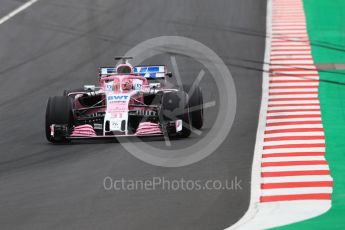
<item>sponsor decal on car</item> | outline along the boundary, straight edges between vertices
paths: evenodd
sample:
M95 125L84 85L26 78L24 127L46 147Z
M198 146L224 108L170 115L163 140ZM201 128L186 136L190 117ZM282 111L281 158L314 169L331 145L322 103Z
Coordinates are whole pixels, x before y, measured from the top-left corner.
M130 97L129 95L123 94L116 94L114 95L108 95L107 98L107 103L108 105L107 110L110 112L121 112L121 113L129 111L128 110L128 104Z
M178 132L182 131L182 120L176 120L175 124L176 130L176 132Z
M110 82L105 84L105 90L108 91L113 91L113 81Z
M129 96L127 95L110 95L112 96L108 96L107 99L107 100L111 102L112 101L127 101L127 100Z
M102 130L103 129L103 125L98 123L94 123L94 129Z

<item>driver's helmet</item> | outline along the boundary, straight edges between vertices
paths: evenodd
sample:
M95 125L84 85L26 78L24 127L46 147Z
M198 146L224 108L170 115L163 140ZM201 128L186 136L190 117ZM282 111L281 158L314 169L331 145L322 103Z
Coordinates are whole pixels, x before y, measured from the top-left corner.
M120 87L121 89L120 81L118 79L114 79L113 84L113 89L115 92L119 92L121 90Z
M132 90L133 88L133 83L131 79L126 79L128 80L124 80L121 84L122 91L123 90Z
M124 64L121 64L116 67L116 73L121 74L132 74L134 73L134 69L133 66L128 63Z

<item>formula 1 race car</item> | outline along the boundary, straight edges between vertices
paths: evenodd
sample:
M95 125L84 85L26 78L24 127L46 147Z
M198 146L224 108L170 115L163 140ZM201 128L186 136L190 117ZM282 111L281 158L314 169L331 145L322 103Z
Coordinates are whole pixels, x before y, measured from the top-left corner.
M180 137L185 138L190 136L192 127L196 129L201 129L203 125L203 96L199 86L172 88L166 88L167 78L173 75L167 71L165 66L132 66L128 61L129 57L119 57L114 60L122 60L120 64L115 67L100 67L99 72L99 86L87 85L79 89L65 90L62 96L50 97L47 104L45 126L47 140L54 143L67 142L74 139L105 138L113 138L123 136L157 136Z

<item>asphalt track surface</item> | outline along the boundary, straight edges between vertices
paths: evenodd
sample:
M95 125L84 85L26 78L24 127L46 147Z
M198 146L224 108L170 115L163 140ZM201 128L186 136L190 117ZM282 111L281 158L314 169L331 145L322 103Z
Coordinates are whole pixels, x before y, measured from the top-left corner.
M184 1L137 0L121 1L66 0L62 1L42 0L0 26L0 128L0 229L222 229L235 223L245 212L249 206L251 168L261 95L261 67L264 53L266 1L249 0L213 1L202 0ZM71 145L53 145L46 142L44 135L44 118L47 99L50 95L60 95L65 88L75 88L88 83L97 83L96 67L113 64L113 57L124 53L142 41L159 36L182 36L197 40L215 51L223 60L232 73L237 93L237 108L234 124L226 140L212 155L192 165L174 168L158 167L140 161L125 150L117 143L75 143ZM182 191L165 191L158 189L154 191L106 191L103 187L103 179L107 176L118 179L145 180L155 177L164 177L168 179L224 180L236 177L241 181L242 190ZM184 57L176 57L184 82L192 82L202 67ZM217 91L211 78L205 77L201 84L205 93L205 101L217 100L222 94ZM172 146L183 152L183 146L191 145L199 137L194 133L189 139L172 141ZM3 1L1 7L1 17L20 5L24 1ZM212 119L217 112L222 112L222 108L206 109L205 134L212 124ZM162 57L151 58L151 62L170 62L169 55ZM163 141L155 141L150 144L159 148L166 148Z

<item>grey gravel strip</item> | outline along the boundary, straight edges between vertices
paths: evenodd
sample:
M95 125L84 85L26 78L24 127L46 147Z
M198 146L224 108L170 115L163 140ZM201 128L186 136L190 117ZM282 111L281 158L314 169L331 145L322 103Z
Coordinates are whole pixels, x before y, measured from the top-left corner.
M320 64L315 64L315 66L316 66L318 70L345 70L345 63L318 63Z

